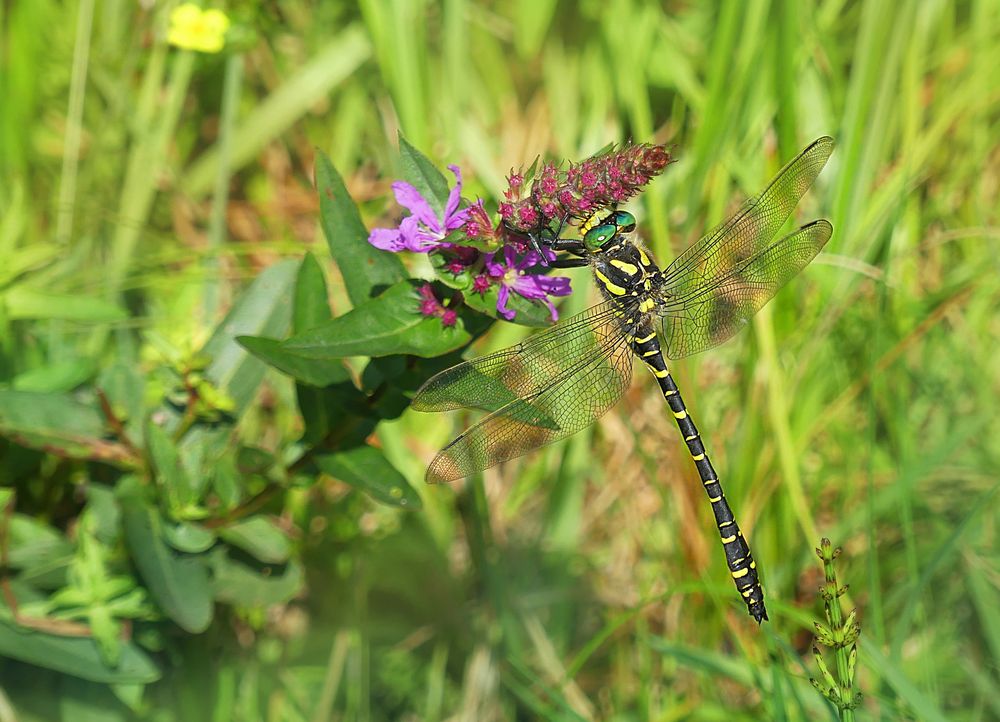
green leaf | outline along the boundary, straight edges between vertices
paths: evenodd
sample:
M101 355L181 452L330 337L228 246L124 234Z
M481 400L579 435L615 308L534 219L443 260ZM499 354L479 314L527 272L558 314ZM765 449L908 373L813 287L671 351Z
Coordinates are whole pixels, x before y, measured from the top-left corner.
M108 460L124 460L130 458L130 454L118 444L104 440L106 430L103 417L94 406L82 403L71 396L0 389L0 435L9 437L21 445L54 450L71 457L97 457Z
M11 518L9 530L8 564L15 569L37 568L57 562L64 562L73 557L74 550L61 533L39 520L29 516L15 513Z
M94 520L93 527L95 536L106 545L116 544L120 537L121 531L121 515L117 499L113 490L96 482L92 481L86 486L86 513L92 516Z
M196 523L184 521L176 524L163 523L164 540L172 547L178 551L197 554L207 550L215 543L216 538L212 531Z
M160 426L150 420L146 430L147 445L156 474L157 481L164 490L171 509L177 511L185 509L196 502L195 488L181 462L179 452L173 440Z
M7 317L13 320L36 319L54 319L98 323L107 323L125 320L128 315L124 309L106 300L74 294L58 294L17 286L7 290L0 298L6 306Z
M284 261L271 266L258 276L250 286L239 298L201 352L212 360L205 375L219 388L227 393L236 403L237 414L241 413L254 397L263 378L265 367L261 361L249 355L235 340L238 335L260 335L272 337L283 337L288 333L291 311L291 297L296 265L293 261Z
M420 498L406 480L385 457L381 450L366 445L345 451L321 455L316 458L316 464L324 472L348 484L366 492L381 502L395 506L413 509L420 509L422 505Z
M113 668L106 666L102 660L94 640L87 638L58 636L24 628L4 620L0 620L0 655L98 683L151 683L160 679L160 672L147 655L131 642L121 642L121 655L117 666Z
M137 369L139 363L131 363L127 360L119 360L101 371L96 386L104 392L115 414L124 421L126 432L131 439L137 440L143 435L145 379Z
M305 424L305 432L302 438L303 442L310 445L319 443L331 435L335 435L339 443L349 440L365 439L376 426L378 414L369 404L368 398L349 381L321 389L317 389L299 385L297 389L298 404Z
M508 298L507 308L515 311L516 315L512 322L521 325L532 327L548 327L553 323L549 309L540 302L532 301L512 292ZM497 307L499 286L492 284L484 294L469 292L463 296L465 304L472 309L491 317L500 320L497 314Z
M347 380L350 376L348 369L338 360L316 359L303 356L286 349L280 340L262 337L240 336L237 341L259 359L288 375L311 386L322 387Z
M38 435L56 439L60 438L99 437L105 433L104 420L95 407L80 402L68 395L62 395L0 389L0 432Z
M213 616L212 594L206 566L202 558L176 555L163 541L163 522L158 512L136 497L128 496L122 499L123 521L126 539L134 562L147 586L152 597L169 617L187 632L199 633L207 629Z
M10 385L16 390L43 393L63 393L71 391L87 381L94 375L96 368L96 362L92 359L77 358L60 361L28 370L16 376Z
M405 180L415 187L433 209L440 219L443 216L449 193L448 183L444 176L433 163L408 142L400 131L398 136L402 175Z
M302 260L296 279L294 293L292 324L293 333L301 333L330 320L332 316L327 295L327 287L321 266L312 253L306 253Z
M396 255L377 249L368 243L368 233L341 177L325 154L317 152L316 180L319 194L321 223L332 257L341 271L349 298L353 304L358 305L384 289L406 278L407 274L404 266Z
M213 469L212 486L224 510L230 510L236 507L243 497L243 478L239 473L236 467L235 454L227 453L220 457L216 462Z
M226 552L220 550L211 557L215 597L218 601L244 607L264 607L289 601L300 593L304 585L304 574L301 565L297 562L293 561L279 569L268 567L258 569L230 558Z
M358 306L346 314L307 332L294 336L282 344L285 349L306 357L317 359L331 359L352 356L383 356L395 354L408 354L425 357L437 356L460 347L472 339L461 319L454 327L444 327L440 318L423 316L419 309L418 281L411 280L396 284L379 296Z
M341 361L306 359L292 354L300 373L293 374L300 383L296 383L297 403L304 422L303 442L309 444L322 442L334 427L344 428L350 415L342 401L348 400L360 410L364 410L365 400L352 384L349 371ZM303 258L296 284L293 318L293 333L303 333L331 320L332 316L327 298L327 289L322 270L312 255L308 254ZM282 349L280 353L292 353Z
M35 239L32 243L8 252L3 265L0 269L0 287L6 286L23 274L47 267L62 254L62 250L58 244L52 243L46 243Z
M361 378L362 388L373 398L370 407L382 420L397 418L408 408L413 395L426 381L437 373L462 362L462 349L432 358L424 358L400 356L373 358L365 368ZM482 316L475 318L484 321L483 325L489 325Z
M271 520L263 516L256 516L233 524L219 531L219 535L226 541L234 546L243 550L262 562L278 564L286 562L289 558L291 549L287 536L277 528Z
M349 413L341 402L346 395L362 410L364 406L364 399L353 386L348 368L340 361L306 359L293 355L298 361L300 369L309 373L292 374L301 382L296 384L296 396L305 427L303 438L304 443L318 443L326 438L332 428L345 426ZM308 254L303 260L296 283L295 307L293 313L293 333L303 333L331 320L332 316L327 299L327 289L322 270L312 255Z
M262 474L268 471L275 466L276 460L274 454L260 447L241 445L238 449L236 458L237 468L239 472L245 475L258 473Z
M64 677L58 681L56 697L59 705L61 722L127 722L130 718L107 686L93 684L71 677ZM134 685L141 690L142 686Z

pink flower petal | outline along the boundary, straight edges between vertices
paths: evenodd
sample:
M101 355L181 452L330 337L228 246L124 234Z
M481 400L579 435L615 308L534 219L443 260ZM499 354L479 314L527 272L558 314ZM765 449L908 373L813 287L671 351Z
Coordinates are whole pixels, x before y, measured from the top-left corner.
M391 184L397 203L411 212L416 219L432 230L440 232L440 222L433 210L417 189L404 181L397 181Z
M448 168L456 177L456 185L451 189L444 211L444 218L446 225L449 219L455 212L458 207L460 200L462 185L462 178L460 170L457 165L449 165Z
M526 298L536 300L546 298L546 293L543 287L538 281L539 276L527 275L517 276L512 285L513 290L520 295Z
M405 250L416 253L426 253L443 245L434 235L428 233L420 224L416 216L407 216L400 224L399 228Z
M470 208L466 208L450 215L446 215L445 222L445 231L448 232L455 230L462 227L467 223L471 210Z
M498 314L506 320L511 321L515 317L516 313L515 311L507 309L507 304L509 299L510 293L509 287L505 285L501 285L498 292L497 309Z
M569 277L559 277L537 276L539 286L544 289L547 295L560 296L566 296L570 295L572 291Z
M394 252L399 252L406 249L400 229L375 228L371 232L368 240L371 245L382 250Z

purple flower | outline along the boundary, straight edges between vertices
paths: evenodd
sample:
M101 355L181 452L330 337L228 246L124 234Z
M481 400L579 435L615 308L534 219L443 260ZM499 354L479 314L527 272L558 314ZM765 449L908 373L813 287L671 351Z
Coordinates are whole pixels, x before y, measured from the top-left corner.
M428 202L415 187L403 181L394 182L392 186L397 203L410 211L411 215L404 218L398 227L393 229L377 228L372 230L368 240L375 247L392 252L407 251L425 253L440 247L449 247L453 244L442 242L448 234L464 225L469 214L469 208L458 210L461 195L462 181L460 169L454 165L447 166L456 177L456 185L451 189L444 211L443 218L439 218Z
M472 287L472 291L481 295L485 294L491 284L489 276L486 274L480 274L475 277Z
M512 291L527 299L540 300L549 308L553 322L558 319L558 313L553 303L547 296L568 296L571 292L569 277L554 277L525 273L526 269L538 265L543 259L534 251L528 251L518 260L514 249L507 245L502 251L502 261L496 260L501 252L487 255L485 265L488 275L501 286L498 293L497 310L499 315L509 321L515 317L515 311L506 307ZM555 260L557 254L547 249L542 249L548 261Z
M438 300L430 284L424 284L417 290L420 297L419 311L424 316L441 318L442 325L446 327L453 327L457 322L457 312L453 309L448 308Z
M631 198L674 161L665 145L635 144L628 143L569 166L566 170L551 162L543 164L529 184L523 174L512 172L508 179L509 188L504 192L505 201L500 204L499 210L503 223L511 230L521 233L533 232L555 220L571 217L581 218L594 209L613 206Z

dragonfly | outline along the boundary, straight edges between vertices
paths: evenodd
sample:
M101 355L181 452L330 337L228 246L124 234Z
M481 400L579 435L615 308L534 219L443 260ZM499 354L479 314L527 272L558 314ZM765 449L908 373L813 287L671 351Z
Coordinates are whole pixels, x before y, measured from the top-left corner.
M768 618L757 566L700 435L666 363L709 349L729 339L826 245L834 230L828 220L815 220L773 241L775 236L827 162L835 143L826 135L812 142L780 170L763 191L746 201L733 216L716 227L661 269L635 235L636 219L629 211L604 208L580 222L578 238L553 238L545 241L552 250L563 253L551 264L556 267L589 266L603 301L509 348L455 365L430 378L416 393L412 406L419 411L436 412L464 408L484 411L486 415L443 448L430 464L425 477L430 484L463 478L581 431L613 407L630 385L634 358L638 358L654 377L697 470L712 509L732 579L750 614L759 624Z

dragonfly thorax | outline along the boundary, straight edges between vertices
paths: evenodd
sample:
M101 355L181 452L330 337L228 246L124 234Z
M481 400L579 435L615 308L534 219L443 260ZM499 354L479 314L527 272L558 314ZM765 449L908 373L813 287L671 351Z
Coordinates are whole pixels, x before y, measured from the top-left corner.
M658 286L657 281L660 271L642 247L627 234L616 234L611 243L606 243L602 250L592 256L592 268L598 287L604 296L609 299L639 301L641 306L646 306L646 302Z

